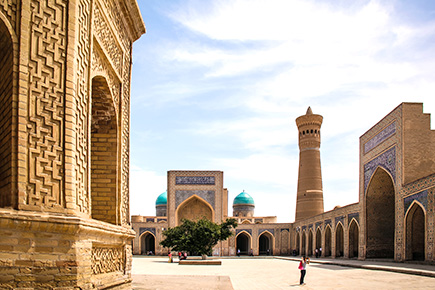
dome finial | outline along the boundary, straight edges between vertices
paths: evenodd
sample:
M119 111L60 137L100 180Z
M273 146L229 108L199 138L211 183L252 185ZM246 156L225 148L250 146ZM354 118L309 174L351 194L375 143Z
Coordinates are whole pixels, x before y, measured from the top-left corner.
M307 110L306 115L310 115L313 114L311 107L309 106Z

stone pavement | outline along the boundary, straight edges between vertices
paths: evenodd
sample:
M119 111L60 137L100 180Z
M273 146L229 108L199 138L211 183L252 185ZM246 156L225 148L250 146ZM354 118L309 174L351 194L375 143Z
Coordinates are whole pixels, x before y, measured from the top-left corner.
M299 278L298 261L285 257L269 257L268 259L223 257L221 266L178 265L178 263L168 263L166 257L156 257L134 256L133 261L133 278L132 289L175 289L179 290L188 289L219 289L228 290L232 289L239 290L250 289L293 289L298 286L304 289L435 289L435 266L373 261L342 260L336 259L312 259L312 263L308 267L304 286L299 285ZM391 272L396 269L402 272L416 270L414 274ZM418 272L426 274L422 277Z

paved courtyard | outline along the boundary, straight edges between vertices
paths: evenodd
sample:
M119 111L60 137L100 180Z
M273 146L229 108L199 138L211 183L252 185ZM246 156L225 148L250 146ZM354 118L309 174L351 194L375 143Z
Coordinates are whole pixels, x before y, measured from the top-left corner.
M219 289L228 290L233 289L237 290L250 289L294 289L300 287L304 289L435 289L435 278L384 271L380 271L332 265L312 263L308 267L304 286L299 286L299 273L297 261L277 259L248 259L244 258L238 259L222 259L222 266L204 266L178 265L178 263L168 263L166 258L158 257L148 257L136 256L133 260L133 289L175 289L179 290L184 289Z

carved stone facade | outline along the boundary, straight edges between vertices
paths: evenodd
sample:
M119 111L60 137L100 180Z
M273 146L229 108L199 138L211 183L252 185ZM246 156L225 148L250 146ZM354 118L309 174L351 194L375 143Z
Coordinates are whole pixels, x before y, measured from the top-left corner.
M0 125L1 129L0 164L0 266L1 270L0 289L72 289L76 287L83 289L101 288L128 283L131 279L131 239L135 236L129 225L128 171L129 165L129 120L131 56L132 43L146 32L136 0L5 0L0 2Z
M402 103L368 131L360 139L360 180L359 202L301 219L293 223L276 223L276 217L236 217L239 224L234 235L214 249L214 255L236 255L238 249L244 254L260 255L264 254L283 255L298 254L312 256L318 248L322 257L343 258L390 258L397 261L416 260L435 261L434 233L435 205L435 132L430 127L430 114L423 114L423 105L419 103ZM227 217L228 204L221 206L219 195L224 194L223 199L227 198L227 191L221 189L222 183L217 188L207 183L210 179L198 177L212 176L211 172L195 171L168 172L168 205L170 209L165 217L154 217L132 216L132 224L137 234L133 244L133 254L146 254L149 246L158 254L166 254L166 250L161 248L158 243L162 238L162 233L168 226L175 226L177 222L176 213L185 200L195 196L214 213L213 220L218 222ZM176 184L177 176L182 176L177 179L190 181L196 184ZM305 134L319 134L318 127L309 132L305 129ZM223 180L223 172L216 177L216 182ZM195 215L194 207L192 203L191 216Z

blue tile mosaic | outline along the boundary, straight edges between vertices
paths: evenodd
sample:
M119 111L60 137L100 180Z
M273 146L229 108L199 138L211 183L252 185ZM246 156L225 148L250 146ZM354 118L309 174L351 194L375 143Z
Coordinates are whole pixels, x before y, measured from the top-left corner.
M324 224L325 222L325 227L327 225L331 225L331 219L326 219L328 220L325 220Z
M350 223L354 217L355 219L358 223L359 225L359 214L358 212L356 213L352 213L348 214L348 221L350 225Z
M141 228L143 227L139 228L139 235L141 235L143 233L148 231L149 232L154 233L152 234L156 235L156 229L154 228Z
M425 190L423 191L407 197L405 198L404 199L404 213L406 213L408 209L414 200L416 200L420 202L424 207L427 212L428 206L428 190Z
M318 227L321 227L322 223L323 222L316 222L315 226L316 230Z
M258 233L259 237L263 232L268 231L273 235L274 235L274 229L260 229Z
M308 227L310 229L312 229L313 228L313 224L309 224Z
M146 218L146 222L154 222L154 218Z
M166 221L168 220L165 218L159 218L158 217L157 222Z
M289 232L291 230L284 228L280 229L281 232L285 231Z
M255 219L255 221L253 222L258 223L263 223L263 219Z
M248 233L252 236L252 229L236 229L236 234L237 236L240 232L244 231Z
M390 149L364 165L364 191L365 193L369 182L376 169L380 166L389 172L393 178L394 182L396 181L396 148L395 146Z
M368 152L383 142L390 137L395 134L396 130L396 122L393 122L380 132L364 144L364 153Z
M307 226L302 226L302 231L306 230Z
M338 216L340 217L335 217L335 225L337 225L340 221L344 226L344 220L345 216Z
M200 197L210 204L214 210L215 208L215 191L211 190L177 190L175 191L176 201L175 199L176 204L176 208L184 201L194 195L196 195Z

